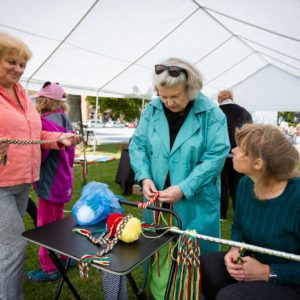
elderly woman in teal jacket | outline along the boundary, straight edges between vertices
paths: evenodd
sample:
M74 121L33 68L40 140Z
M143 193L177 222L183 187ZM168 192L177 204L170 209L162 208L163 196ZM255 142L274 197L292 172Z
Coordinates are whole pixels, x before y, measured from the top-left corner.
M163 207L169 207L178 213L183 223L183 229L195 230L199 233L216 237L220 235L220 198L219 175L230 148L227 130L226 118L222 111L200 92L202 85L201 76L196 68L186 61L176 58L171 58L155 66L154 81L154 86L159 97L150 102L143 113L139 124L133 136L129 147L130 159L137 180L142 186L145 202L154 196L154 192L159 191L159 201ZM160 254L159 265L153 264L150 286L153 296L157 299L163 299L170 266L163 261L168 259L167 249L163 249ZM218 245L204 241L200 241L201 252L218 251ZM153 223L153 212L145 211L144 218L146 222Z

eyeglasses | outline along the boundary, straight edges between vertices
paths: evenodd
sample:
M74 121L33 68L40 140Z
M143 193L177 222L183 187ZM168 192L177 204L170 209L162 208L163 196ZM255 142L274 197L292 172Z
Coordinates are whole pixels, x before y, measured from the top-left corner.
M162 73L166 70L168 71L168 74L172 77L178 77L182 71L188 78L187 72L186 70L180 67L176 66L167 66L160 64L157 65L155 65L155 73L158 75Z

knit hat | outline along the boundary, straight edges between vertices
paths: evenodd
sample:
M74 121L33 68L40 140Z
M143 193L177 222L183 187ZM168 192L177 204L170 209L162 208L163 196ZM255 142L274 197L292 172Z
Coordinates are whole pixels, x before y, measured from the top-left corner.
M32 96L31 97L31 98L44 97L59 101L63 101L63 102L67 100L65 91L64 90L64 89L59 86L60 85L56 83L46 82L43 86L37 93Z

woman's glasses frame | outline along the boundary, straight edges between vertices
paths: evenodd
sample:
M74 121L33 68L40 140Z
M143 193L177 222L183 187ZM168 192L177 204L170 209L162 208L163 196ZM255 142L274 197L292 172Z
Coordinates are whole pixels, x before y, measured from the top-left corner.
M178 66L166 66L161 64L157 64L156 66L155 64L155 72L158 76L159 75L165 71L166 69L171 77L178 77L182 71L188 78L187 72L186 70Z

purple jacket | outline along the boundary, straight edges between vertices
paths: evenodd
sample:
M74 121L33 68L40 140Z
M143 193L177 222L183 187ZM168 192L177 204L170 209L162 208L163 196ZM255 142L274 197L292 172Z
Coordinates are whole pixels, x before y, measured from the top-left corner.
M42 160L40 172L40 180L33 185L39 197L50 202L61 203L67 202L71 200L74 183L74 179L73 166L75 154L75 146L60 150L42 150ZM71 122L65 113L61 110L56 110L55 112L42 114L41 117L42 125L42 129L46 131L59 132L74 132Z

